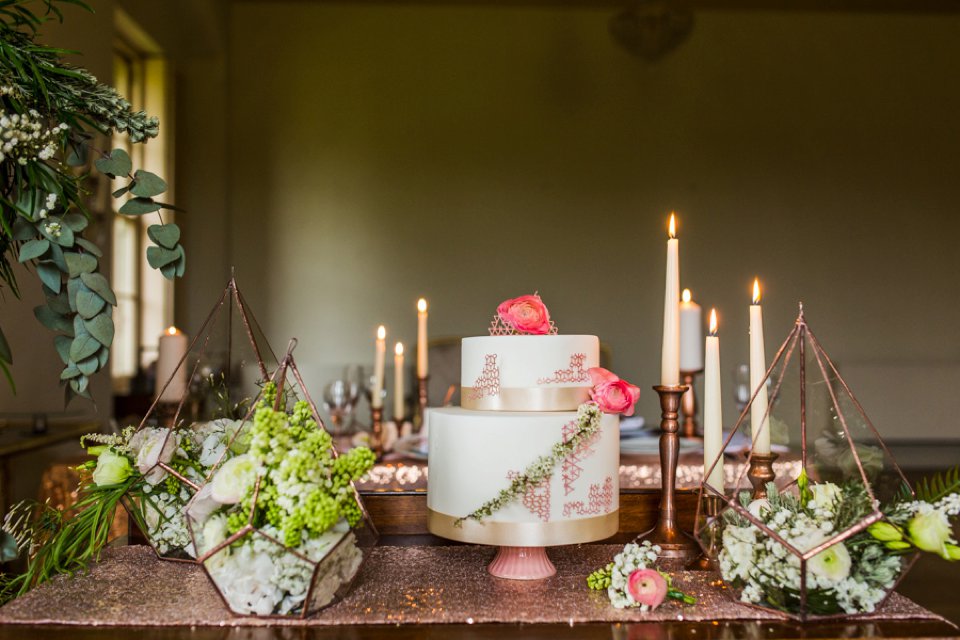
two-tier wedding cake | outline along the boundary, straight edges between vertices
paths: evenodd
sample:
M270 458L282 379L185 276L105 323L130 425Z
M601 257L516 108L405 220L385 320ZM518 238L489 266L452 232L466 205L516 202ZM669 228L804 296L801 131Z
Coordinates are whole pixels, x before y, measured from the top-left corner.
M538 295L512 299L500 305L488 336L466 338L462 341L461 408L431 409L429 421L430 466L428 496L428 528L434 534L459 541L510 547L541 547L586 542L608 538L618 531L619 412L630 413L640 391L599 367L599 340L593 335L558 335Z

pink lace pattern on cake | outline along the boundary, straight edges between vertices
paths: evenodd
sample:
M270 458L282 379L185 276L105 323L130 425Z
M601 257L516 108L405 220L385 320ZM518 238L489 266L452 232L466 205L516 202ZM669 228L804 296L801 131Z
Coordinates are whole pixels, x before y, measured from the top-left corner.
M609 513L613 504L613 483L612 479L609 475L602 484L598 483L591 484L588 494L588 502L586 506L582 500L566 502L563 507L563 516L568 517L575 515L598 515Z
M498 396L500 388L500 370L497 364L497 354L485 354L485 365L481 374L476 380L470 393L470 398L476 400L490 396Z
M543 378L538 378L537 385L588 382L590 381L590 377L584 365L586 355L582 353L571 354L569 368L565 369L555 370L553 377Z
M575 483L579 478L583 470L578 464L594 453L592 447L599 439L602 434L598 431L582 442L580 446L565 458L561 466L565 496L575 491ZM574 420L564 425L562 431L562 438L565 443L573 438L579 429L578 422Z
M490 336L523 335L530 335L516 331L513 327L503 322L499 315L495 315L488 330ZM554 322L551 319L550 324L550 331L545 335L558 335L558 330Z
M551 513L551 499L550 482L551 478L549 475L536 485L530 485L522 496L522 503L528 510L539 518L542 522L549 522ZM516 471L509 471L507 474L507 480L512 481L521 474Z

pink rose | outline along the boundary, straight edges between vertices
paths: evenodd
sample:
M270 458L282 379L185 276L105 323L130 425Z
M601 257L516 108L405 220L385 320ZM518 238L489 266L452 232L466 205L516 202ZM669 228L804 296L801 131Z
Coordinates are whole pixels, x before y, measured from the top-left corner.
M498 306L497 313L502 321L519 333L525 334L544 335L550 333L551 329L549 313L539 296L535 294L521 296L517 298L505 301Z
M593 386L590 392L590 396L603 412L631 416L634 412L634 407L640 396L639 388L623 380L608 370L598 367L593 367L588 370Z
M649 606L653 610L665 600L668 590L668 586L664 577L657 571L653 569L638 569L631 573L628 579L627 590L631 597L640 604Z

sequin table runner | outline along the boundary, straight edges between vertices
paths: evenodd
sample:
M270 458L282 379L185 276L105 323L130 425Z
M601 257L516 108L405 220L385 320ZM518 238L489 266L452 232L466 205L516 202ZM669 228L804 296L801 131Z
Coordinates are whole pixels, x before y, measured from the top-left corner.
M608 562L621 547L613 545L592 545L553 548L549 553L558 570L557 576L538 582L511 581L490 577L484 569L494 553L492 547L464 546L439 547L376 547L348 597L307 620L279 621L231 616L198 565L159 561L148 547L137 546L112 548L89 571L71 578L62 576L0 608L0 624L125 625L149 626L258 625L268 624L333 625L420 623L477 623L500 622L542 623L748 620L776 620L777 616L733 602L718 584L716 574L681 571L674 576L678 586L699 598L695 607L668 603L649 614L613 609L602 592L592 592L586 587L585 575ZM874 620L944 620L904 597L894 594L882 610L867 617Z

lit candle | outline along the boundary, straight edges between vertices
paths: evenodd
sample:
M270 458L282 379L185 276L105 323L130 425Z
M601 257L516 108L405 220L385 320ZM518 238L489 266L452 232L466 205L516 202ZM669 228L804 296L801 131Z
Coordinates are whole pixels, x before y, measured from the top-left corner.
M395 378L394 409L394 417L396 422L402 422L405 415L404 388L404 348L402 342L397 342L395 346Z
M757 392L751 407L751 431L754 453L765 454L770 454L770 440L769 421L767 413L768 407L767 391L764 379L766 372L766 366L763 331L762 308L760 304L760 293L759 280L755 279L753 289L753 299L750 309L750 374L751 394Z
M661 370L661 386L679 386L679 352L680 348L679 325L679 274L678 241L676 234L675 214L671 213L669 224L669 236L667 244L666 279L665 284L664 317Z
M175 327L171 326L160 337L158 343L158 358L156 368L155 396L159 395L160 402L178 403L186 395L187 387L187 366L178 367L187 353L188 347L188 337Z
M377 334L375 350L374 383L371 398L371 407L377 409L382 408L383 400L385 353L385 327L382 325L377 328Z
M427 303L424 298L420 298L417 303L418 315L417 356L417 374L418 378L426 378L428 374L428 355L427 348L428 344L427 333L427 321L428 317L427 310Z
M706 483L722 493L724 489L724 474L722 452L723 443L722 428L721 384L719 344L716 310L712 309L710 315L710 334L705 338L704 389L704 475ZM711 467L716 461L716 465L711 472Z
M680 370L688 372L704 370L704 342L702 318L702 308L692 300L692 295L689 289L683 289L679 310L680 322Z

